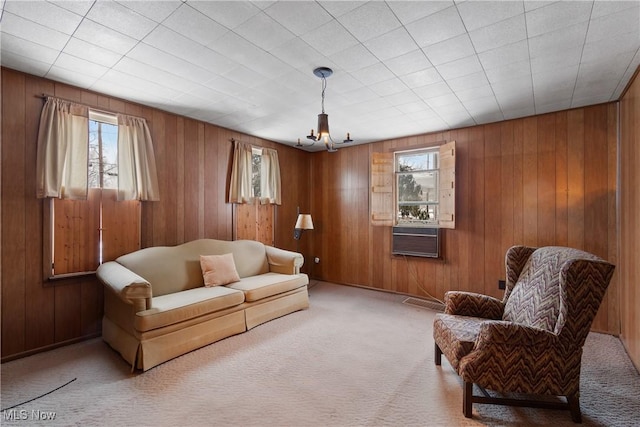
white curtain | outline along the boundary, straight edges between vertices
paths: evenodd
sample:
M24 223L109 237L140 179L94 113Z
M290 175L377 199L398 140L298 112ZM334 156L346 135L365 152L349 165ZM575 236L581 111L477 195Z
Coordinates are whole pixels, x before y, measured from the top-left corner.
M239 141L235 141L231 178L230 180L229 199L229 203L246 203L253 201L252 182L252 146L248 144Z
M281 181L279 164L277 151L272 149L262 148L261 169L261 203L265 204L267 203L281 205Z
M159 201L159 190L154 152L151 136L146 121L140 118L118 114L118 200L136 200Z
M41 114L37 145L36 173L37 177L37 198L52 197L83 200L87 198L88 175L88 107L48 96Z

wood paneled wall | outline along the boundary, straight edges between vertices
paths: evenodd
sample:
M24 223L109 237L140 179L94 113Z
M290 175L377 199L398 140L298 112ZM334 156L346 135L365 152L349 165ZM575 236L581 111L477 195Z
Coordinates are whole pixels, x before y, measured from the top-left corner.
M638 257L634 247L638 236L637 216L640 160L638 156L638 82L628 92L622 104L622 161L621 258L618 264L616 231L617 111L614 103L432 134L421 135L340 149L337 153L308 153L166 112L2 68L1 227L0 271L2 279L2 359L9 358L101 333L102 289L94 278L71 279L50 284L43 279L43 201L35 198L35 165L37 132L42 100L35 96L45 93L81 102L97 108L145 117L150 124L158 165L161 201L142 203L141 246L172 245L203 237L231 239L235 225L232 206L226 203L233 138L279 150L284 203L275 210L274 233L276 246L303 252L306 262L303 270L316 278L419 296L432 295L440 299L448 289L465 289L501 297L496 281L504 278L504 253L511 244L568 245L591 251L619 265L593 329L618 334L622 309L622 337L637 366L640 352L638 318L633 309L638 305ZM444 261L391 256L391 228L369 225L369 160L371 153L437 144L454 139L457 143L456 230L444 230ZM296 242L292 236L298 208L313 215L315 229ZM621 289L625 306L621 309L617 295ZM312 264L314 255L320 258L320 264Z
M619 267L620 289L621 339L637 369L640 370L640 316L638 312L640 307L640 242L640 165L640 79L637 71L635 78L621 99L620 108L620 203L620 246Z
M37 132L43 100L37 97L44 93L83 103L95 108L144 117L148 122L153 139L158 171L161 201L142 203L141 246L173 245L199 238L214 238L231 240L234 228L232 204L226 204L232 152L231 138L278 150L284 191L282 205L277 207L274 226L275 246L295 250L296 244L293 235L297 206L309 209L309 153L152 108L11 70L2 67L2 102L1 233L0 269L2 281L2 360L100 334L103 299L102 288L93 276L49 283L43 279L43 200L36 199L35 169ZM310 249L304 241L299 249L304 253Z
M441 300L446 290L467 290L502 297L497 280L505 278L504 255L510 246L520 244L536 246L551 245L566 245L590 251L612 262L617 263L616 206L617 112L615 103L584 108L444 132L428 134L339 149L337 153L314 153L312 160L312 189L311 211L316 229L312 233L312 256L319 256L322 262L314 267L314 276L325 280L386 290L418 296L432 295ZM369 159L373 151L392 151L452 141L457 141L456 230L444 230L444 260L391 256L391 228L369 224ZM619 330L618 279L615 275L592 329L617 334Z

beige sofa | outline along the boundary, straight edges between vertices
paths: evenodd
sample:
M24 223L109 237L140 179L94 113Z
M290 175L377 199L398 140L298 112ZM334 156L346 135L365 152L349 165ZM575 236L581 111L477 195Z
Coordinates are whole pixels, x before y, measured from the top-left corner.
M149 247L120 257L114 261L104 263L97 269L97 277L105 286L102 335L104 340L135 368L145 371L168 360L219 340L245 331L273 319L308 307L307 275L299 272L304 260L301 254L267 246L259 242L246 240L232 241L202 239L171 247ZM199 255L220 255L232 253L240 281L224 286L204 287Z

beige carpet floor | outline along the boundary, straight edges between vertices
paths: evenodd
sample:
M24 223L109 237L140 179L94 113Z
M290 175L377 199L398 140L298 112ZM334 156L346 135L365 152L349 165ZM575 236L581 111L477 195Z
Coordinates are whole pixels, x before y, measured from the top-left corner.
M462 392L460 380L447 362L437 368L433 361L432 321L435 311L402 303L404 296L320 282L310 289L311 308L267 323L245 333L218 342L163 364L145 373L131 374L128 365L99 338L6 363L1 365L1 425L139 425L282 426L387 426L574 425L566 411L475 405L473 420L462 416ZM640 379L617 337L592 333L587 340L583 357L582 396L583 426L640 426ZM67 385L36 400L4 410L62 386ZM46 417L55 412L54 420L36 421L37 416Z

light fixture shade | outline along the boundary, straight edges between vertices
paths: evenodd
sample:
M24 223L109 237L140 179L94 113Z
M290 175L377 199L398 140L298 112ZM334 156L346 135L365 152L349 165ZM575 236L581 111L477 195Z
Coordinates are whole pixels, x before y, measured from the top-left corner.
M299 229L306 230L310 230L314 229L312 218L311 214L299 214L294 228Z
M324 113L318 114L317 140L318 139L319 140L324 137L329 137L329 130L328 115Z

